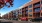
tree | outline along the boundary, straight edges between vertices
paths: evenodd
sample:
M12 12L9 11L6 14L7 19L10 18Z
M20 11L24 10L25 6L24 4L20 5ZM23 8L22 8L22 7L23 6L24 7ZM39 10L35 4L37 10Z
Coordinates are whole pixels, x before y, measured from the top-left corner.
M13 0L0 0L0 9L4 7L4 6L8 6L8 7L13 6ZM9 6L6 4L9 3L10 5Z

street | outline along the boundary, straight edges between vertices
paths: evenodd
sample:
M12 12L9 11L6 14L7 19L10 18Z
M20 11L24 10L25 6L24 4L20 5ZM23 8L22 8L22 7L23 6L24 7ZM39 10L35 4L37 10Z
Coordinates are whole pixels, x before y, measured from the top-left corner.
M26 21L22 21L10 20L0 20L0 23L42 23L42 21L38 22L34 22Z
M28 23L28 21L22 21L10 20L0 20L2 23L4 22L4 23L8 22L6 23L11 23L9 22L14 23Z
M28 21L13 21L13 23L28 23Z

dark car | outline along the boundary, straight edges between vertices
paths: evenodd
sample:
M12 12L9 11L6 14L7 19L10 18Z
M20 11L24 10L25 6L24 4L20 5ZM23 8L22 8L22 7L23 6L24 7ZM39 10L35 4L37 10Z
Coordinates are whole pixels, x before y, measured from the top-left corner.
M18 18L13 18L13 20L18 20Z
M42 18L36 18L32 19L33 23L35 21L42 21Z

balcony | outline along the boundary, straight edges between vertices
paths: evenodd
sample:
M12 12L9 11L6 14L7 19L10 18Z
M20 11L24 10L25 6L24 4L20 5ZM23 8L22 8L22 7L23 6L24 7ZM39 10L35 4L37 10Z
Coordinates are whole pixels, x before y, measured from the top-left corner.
M42 0L41 3L42 5Z
M24 11L25 11L25 9L21 10Z
M37 9L34 9L35 14L36 13L40 12L40 8L35 8Z
M32 17L32 14L29 14L29 17Z
M22 14L22 17L25 17L25 14Z
M24 12L27 13L28 13L28 11Z
M42 18L42 14L41 12L41 16Z
M27 14L28 14L28 12L24 13Z
M34 8L40 7L40 4L36 4L35 6L34 4Z
M25 14L25 12L21 13L24 14Z
M25 14L25 17L28 17L28 14Z
M28 11L28 12L32 12L32 9L31 9L29 10Z
M28 8L25 8L25 10L28 10Z
M40 12L40 10L35 10L35 12Z
M40 17L40 13L35 13L34 12L33 17L36 18Z
M28 12L28 10L24 11L27 12Z
M40 2L38 2L32 5L34 6L32 7L36 8L40 7Z
M42 8L42 3L41 6Z

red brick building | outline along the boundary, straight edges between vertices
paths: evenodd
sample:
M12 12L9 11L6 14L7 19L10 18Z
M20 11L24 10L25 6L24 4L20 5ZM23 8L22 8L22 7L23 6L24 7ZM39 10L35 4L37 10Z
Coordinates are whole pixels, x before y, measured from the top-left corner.
M23 5L22 8L22 16L26 16L24 17L28 16L29 19L35 18L42 17L42 1L40 0L34 0L30 2ZM26 7L28 10L27 14L28 12L28 15L24 15L26 14Z
M29 19L37 18L42 17L42 0L34 0L30 2L25 4L22 6L21 5L22 13L22 17L27 17ZM12 17L12 13L9 13L8 15L9 17L7 18L11 17L10 18ZM19 10L20 10L20 9L19 8Z

